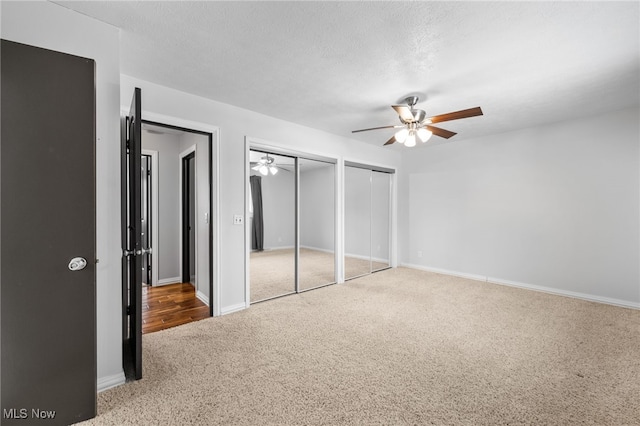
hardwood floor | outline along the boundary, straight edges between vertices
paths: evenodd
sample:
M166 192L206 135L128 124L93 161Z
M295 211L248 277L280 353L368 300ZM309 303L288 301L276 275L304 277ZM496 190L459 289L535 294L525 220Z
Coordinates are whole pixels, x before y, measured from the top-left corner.
M209 307L196 297L193 285L189 283L174 284L154 287L148 286L143 286L142 297L142 330L143 334L158 331L209 317Z

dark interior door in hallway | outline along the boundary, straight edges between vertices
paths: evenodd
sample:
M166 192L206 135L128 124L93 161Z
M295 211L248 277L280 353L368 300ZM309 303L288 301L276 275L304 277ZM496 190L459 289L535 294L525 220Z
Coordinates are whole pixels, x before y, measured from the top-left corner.
M95 108L95 64L93 60L3 40L1 47L1 142L0 146L1 240L1 413L3 425L33 424L46 418L45 424L71 424L93 417L96 413L96 339Z
M142 236L143 230L142 222L141 145L141 89L135 88L130 110L125 123L125 134L122 141L122 240L123 256L122 260L123 286L123 352L124 368L128 379L142 379L142 373L142 264L143 256L147 253L143 246Z

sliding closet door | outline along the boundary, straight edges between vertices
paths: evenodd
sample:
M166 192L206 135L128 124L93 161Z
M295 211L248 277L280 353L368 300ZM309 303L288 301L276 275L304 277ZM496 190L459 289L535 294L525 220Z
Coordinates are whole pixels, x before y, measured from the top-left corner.
M391 174L372 170L371 181L371 269L373 271L385 269L390 267L390 235L391 187Z
M335 282L335 258L334 254L335 240L335 164L326 162L300 158L298 161L299 167L299 266L298 271L299 291L306 290Z
M251 191L250 214L252 241L250 256L250 301L255 302L296 292L295 276L296 210L296 158L251 150L250 155L250 187Z
M371 171L359 167L345 166L344 186L345 190L344 196L345 210L345 253L344 262L345 280L370 273L371 268Z
M344 185L345 189L345 255L344 259L345 279L349 279L391 267L391 194L393 170L345 161Z

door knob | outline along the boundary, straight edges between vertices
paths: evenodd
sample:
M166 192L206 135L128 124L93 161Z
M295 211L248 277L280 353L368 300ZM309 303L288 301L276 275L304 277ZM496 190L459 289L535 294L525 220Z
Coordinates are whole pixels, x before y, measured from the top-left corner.
M85 258L81 257L75 257L70 261L68 266L69 270L74 271L79 271L83 269L87 266L87 262Z

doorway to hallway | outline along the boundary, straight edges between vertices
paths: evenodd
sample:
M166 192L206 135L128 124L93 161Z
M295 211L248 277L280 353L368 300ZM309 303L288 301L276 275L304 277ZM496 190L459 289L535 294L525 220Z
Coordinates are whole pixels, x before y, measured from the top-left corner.
M147 249L143 259L142 332L146 333L172 327L210 316L210 254L209 247L210 229L209 222L211 206L210 199L210 166L207 161L210 135L190 130L143 120L142 127L142 236L143 246Z

